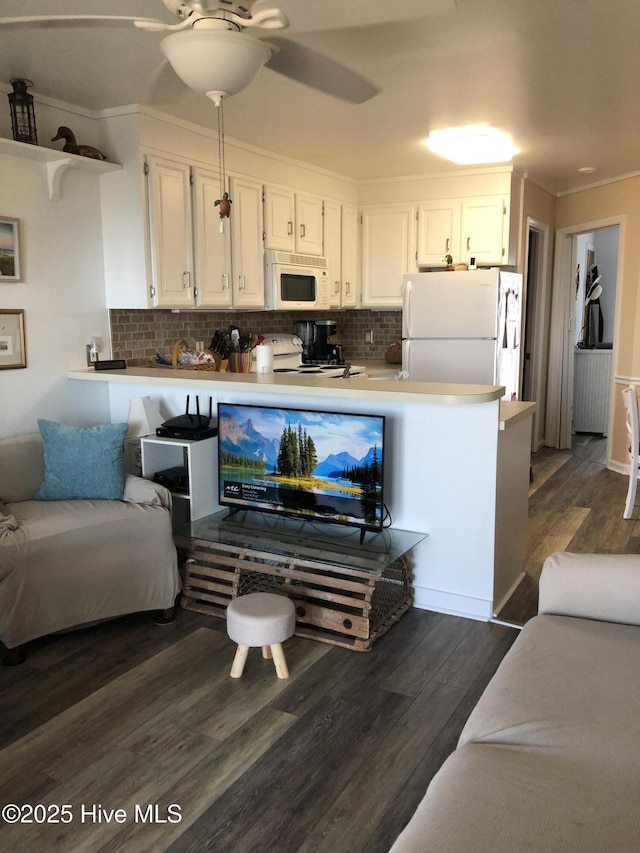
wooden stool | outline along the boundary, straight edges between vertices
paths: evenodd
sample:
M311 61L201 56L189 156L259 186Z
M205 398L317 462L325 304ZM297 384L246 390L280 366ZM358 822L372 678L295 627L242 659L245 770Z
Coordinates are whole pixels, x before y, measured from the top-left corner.
M228 637L238 644L230 674L233 679L241 677L250 647L262 647L264 659L272 656L278 678L287 679L289 674L281 643L295 633L295 608L293 602L285 596L271 593L251 593L233 599L226 610Z

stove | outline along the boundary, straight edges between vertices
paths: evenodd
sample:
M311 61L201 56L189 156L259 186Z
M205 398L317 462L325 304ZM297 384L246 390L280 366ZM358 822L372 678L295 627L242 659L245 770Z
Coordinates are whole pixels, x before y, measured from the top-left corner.
M264 334L264 343L273 346L274 354L274 373L283 374L305 374L322 375L328 377L342 377L347 366L346 364L311 364L302 362L303 346L302 340L296 335L280 333ZM361 366L351 365L348 375L357 375L365 373L365 368ZM257 370L255 357L252 366L252 373Z
M316 365L308 364L301 365L297 367L282 367L274 366L274 373L283 374L312 375L320 375L326 377L343 377L347 367L349 367L349 376L355 376L364 374L366 370L363 366L355 365L347 365L346 363L341 365L329 364Z

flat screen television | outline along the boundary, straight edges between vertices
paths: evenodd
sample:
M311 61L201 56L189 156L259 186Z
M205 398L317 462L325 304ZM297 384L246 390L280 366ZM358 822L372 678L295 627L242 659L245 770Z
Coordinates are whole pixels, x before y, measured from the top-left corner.
M385 416L219 402L218 407L218 468L219 504L235 510L254 510L360 527L362 540L365 530L378 531L382 529L385 516L383 492Z

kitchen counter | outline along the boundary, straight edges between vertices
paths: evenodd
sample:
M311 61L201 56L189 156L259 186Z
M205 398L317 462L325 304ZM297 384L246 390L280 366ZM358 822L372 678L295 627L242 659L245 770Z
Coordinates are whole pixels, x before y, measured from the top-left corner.
M385 416L384 497L392 527L428 535L412 552L414 606L484 620L490 619L521 576L524 544L519 533L526 521L532 404L499 402L504 389L498 386L428 383L393 379L331 378L315 375L279 374L268 375L223 373L148 366L106 371L84 368L67 373L77 395L91 394L112 422L127 421L130 399L148 395L157 404L164 419L184 412L186 394L191 395L191 412L197 395L202 413L221 402L379 415ZM217 481L216 461L209 475Z
M510 429L518 423L531 417L537 406L536 402L514 401L500 401L499 414L500 430Z
M347 379L323 377L315 374L311 375L283 374L275 373L266 375L192 370L169 367L132 367L120 370L105 370L95 371L92 367L68 372L68 379L138 385L161 386L177 385L190 391L208 393L210 388L228 391L251 391L257 394L276 392L288 396L308 392L316 396L358 399L372 399L391 394L397 399L419 399L442 404L465 405L498 400L503 392L501 386L432 383L390 379L371 379L355 376Z

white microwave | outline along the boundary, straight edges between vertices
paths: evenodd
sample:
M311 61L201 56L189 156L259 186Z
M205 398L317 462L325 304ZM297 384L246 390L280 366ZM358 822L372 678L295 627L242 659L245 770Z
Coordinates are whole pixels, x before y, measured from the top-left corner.
M267 310L326 310L330 309L329 294L328 267L327 259L323 257L272 250L266 250L265 255L265 306Z

